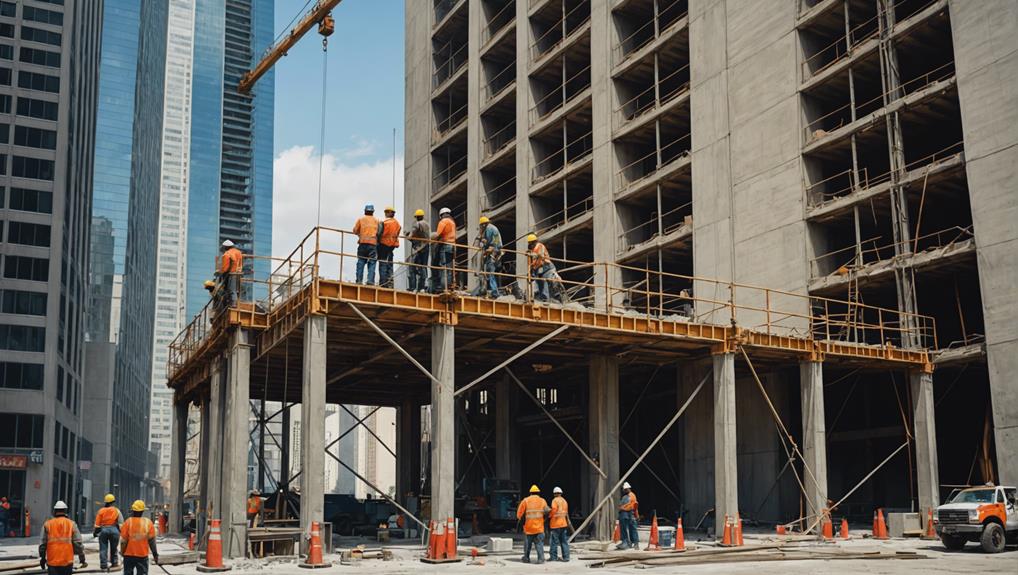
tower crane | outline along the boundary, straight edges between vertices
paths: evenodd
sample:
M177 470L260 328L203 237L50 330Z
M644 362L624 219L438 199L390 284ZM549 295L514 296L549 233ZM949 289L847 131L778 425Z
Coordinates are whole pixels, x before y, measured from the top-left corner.
M255 67L244 74L238 84L238 92L245 94L249 94L254 84L308 32L317 24L319 34L323 36L323 45L327 43L327 39L334 31L335 23L331 12L342 0L318 0L314 6L303 16L294 28L279 41L269 48Z

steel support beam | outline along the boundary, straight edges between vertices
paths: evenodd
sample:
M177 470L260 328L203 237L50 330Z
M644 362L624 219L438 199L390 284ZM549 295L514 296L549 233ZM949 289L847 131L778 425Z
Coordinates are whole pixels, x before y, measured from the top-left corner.
M366 323L377 333L407 359L422 373L430 379L433 383L442 384L430 371L425 368L408 352L396 341L394 340L383 330L362 312L352 303L348 303L349 307Z

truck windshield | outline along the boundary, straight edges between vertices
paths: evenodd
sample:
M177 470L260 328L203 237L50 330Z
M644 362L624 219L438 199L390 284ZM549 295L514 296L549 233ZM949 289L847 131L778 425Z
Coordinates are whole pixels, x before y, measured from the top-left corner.
M951 503L990 503L994 502L995 489L985 489L983 490L968 490L958 493L951 501Z

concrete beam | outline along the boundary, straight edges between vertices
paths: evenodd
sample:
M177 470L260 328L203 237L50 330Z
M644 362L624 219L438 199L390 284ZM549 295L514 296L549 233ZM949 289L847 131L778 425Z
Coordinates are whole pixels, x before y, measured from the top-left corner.
M311 522L323 522L324 508L324 480L325 472L323 452L325 448L325 426L327 347L327 316L312 315L305 320L304 333L301 412L301 438L300 447L301 473L299 482L301 491L300 524L304 533L310 533ZM302 546L306 551L307 541L302 537Z
M520 460L519 445L514 424L513 415L516 411L518 403L519 392L514 384L507 375L503 375L495 388L495 470L498 478L520 480L519 476Z
M737 447L734 353L713 354L714 402L714 466L715 498L716 538L722 535L725 515L734 517L738 512Z
M249 399L250 373L250 333L243 329L236 329L232 335L227 355L228 366L224 397L222 448L223 453L221 511L224 558L244 558L247 525L246 504L248 485L249 426L251 413Z
M932 373L910 372L916 460L916 471L918 487L919 511L923 514L929 509L939 506L939 483Z
M822 362L805 361L800 363L801 408L803 431L803 464L810 472L803 471L803 481L806 488L806 496L813 509L820 510L827 507L827 479L825 411ZM819 524L815 530L819 531Z
M205 453L209 455L208 461L207 481L205 485L207 500L202 502L205 508L205 518L206 522L216 519L222 519L223 469L223 460L225 455L223 447L223 424L225 397L225 377L222 360L215 360L213 364L210 380L210 397L208 407L208 436ZM208 527L203 524L203 529Z
M169 500L169 531L173 533L180 533L182 526L185 472L188 429L188 402L181 402L173 405L173 413L171 439L171 468Z
M590 455L600 466L606 477L602 477L591 467L587 471L593 505L602 500L619 478L619 365L618 358L613 356L599 355L590 358L589 369L589 403L588 418ZM616 504L604 506L594 519L592 537L598 540L610 540L613 532Z
M397 499L401 504L406 505L408 496L420 496L421 448L421 405L415 401L407 399L398 407L396 436L397 494Z
M454 516L455 456L455 403L454 399L455 385L455 327L445 324L433 324L432 329L432 351L431 372L434 376L431 386L431 476L430 480L431 494L431 519L442 520Z

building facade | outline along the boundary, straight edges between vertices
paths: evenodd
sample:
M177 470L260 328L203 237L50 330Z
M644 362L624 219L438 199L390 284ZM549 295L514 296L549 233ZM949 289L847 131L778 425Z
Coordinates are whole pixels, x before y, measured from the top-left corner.
M892 460L870 483L854 495L853 505L916 505L916 467L938 473L941 484L1018 480L1016 429L1015 332L1007 327L1018 311L1014 301L1016 179L1015 79L1004 71L1017 60L1014 2L783 0L745 3L723 0L439 0L406 4L406 210L424 209L435 224L440 207L452 208L462 244L472 243L481 214L493 219L512 248L525 250L524 235L534 231L557 259L620 263L615 268L575 266L563 279L638 290L648 271L669 273L654 290L677 293L681 290L726 301L729 294L707 294L691 277L706 277L933 316L939 337L911 343L935 349L934 385L938 439L937 460L913 464L910 456ZM893 374L841 373L827 369L826 404L830 493L842 493L903 441L913 441L895 403L916 400L906 380ZM771 422L753 397L739 400L739 462L750 466L738 488L740 500L767 517L787 518L799 499L783 482L777 497L763 497L786 458L775 438L752 431ZM696 518L713 505L713 489L699 484L713 471L713 455L701 447L711 427L710 405L696 403L675 438L681 499ZM800 400L783 381L800 375L773 373L775 404L793 406ZM845 331L829 338L857 342L880 342L880 334Z
M78 460L91 459L92 444L82 438L82 402L89 379L85 369L85 313L88 296L89 239L102 3L67 0L63 2L0 2L0 143L0 203L2 271L0 275L0 409L0 490L12 503L12 529L22 529L25 511L44 516L55 500L63 499L80 518L89 504L82 482L87 482L87 471L79 468Z

